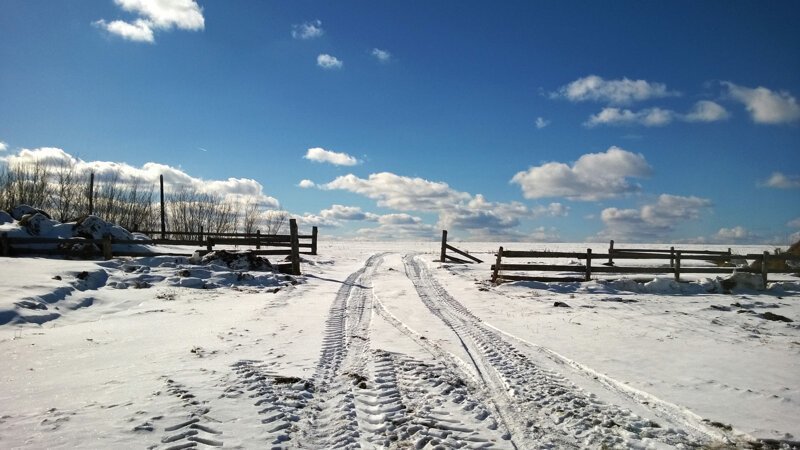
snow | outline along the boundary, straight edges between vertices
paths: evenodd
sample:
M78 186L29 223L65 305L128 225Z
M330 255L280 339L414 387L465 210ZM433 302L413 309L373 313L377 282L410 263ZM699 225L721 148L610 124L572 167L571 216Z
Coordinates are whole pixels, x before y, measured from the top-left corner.
M800 279L786 274L763 290L739 288L726 295L715 277L695 277L681 283L661 274L646 282L599 279L584 283L515 282L492 286L490 266L499 243L460 243L455 246L474 252L486 263L461 265L438 263L438 242L321 242L318 256L305 255L298 278L215 261L173 257L118 258L106 262L32 258L0 258L0 350L5 357L0 367L0 448L181 448L186 445L250 448L462 448L691 448L698 445L745 446L760 439L786 449L800 439ZM548 244L551 250L582 250L587 244ZM511 244L505 248L543 250L543 244ZM736 247L735 253L759 253L773 249Z

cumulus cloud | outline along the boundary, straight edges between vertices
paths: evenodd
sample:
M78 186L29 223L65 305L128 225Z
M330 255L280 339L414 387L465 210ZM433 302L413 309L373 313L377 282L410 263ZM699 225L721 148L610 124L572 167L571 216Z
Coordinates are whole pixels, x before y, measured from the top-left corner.
M421 218L403 213L397 214L389 214L381 216L376 227L359 229L357 232L359 238L369 240L408 240L429 239L439 231L433 226L425 223Z
M115 0L116 4L127 12L137 15L138 17L132 21L115 20L108 22L102 18L92 23L110 33L132 41L154 43L154 32L158 30L169 30L173 28L195 31L204 29L204 19L201 8L195 0Z
M760 240L760 237L745 228L741 226L736 226L731 228L721 228L713 237L714 241L722 243L737 243L752 242Z
M787 223L787 227L796 228L800 228L800 217L799 217L797 218L796 218Z
M597 235L598 237L615 239L624 236L626 240L659 242L665 240L681 223L699 218L702 213L710 208L712 204L710 200L693 196L678 196L663 194L658 197L657 203L645 205L638 209L605 208L601 213L601 219L607 228Z
M307 40L321 37L324 33L321 20L317 19L310 22L306 22L299 24L292 25L292 29L291 34L294 39Z
M371 55L375 57L379 62L385 63L390 61L392 56L390 52L376 48L372 48Z
M562 197L575 200L593 201L639 191L641 186L630 182L627 178L643 178L649 176L652 170L643 155L632 153L617 147L612 147L603 153L592 153L581 156L572 166L557 162L551 162L519 172L511 179L512 183L519 184L525 197L531 199L553 197Z
M184 189L190 189L196 192L219 195L231 200L244 202L253 199L266 208L276 208L280 206L278 200L263 193L263 185L253 179L241 178L230 178L222 180L211 180L194 177L178 168L154 162L148 162L139 167L132 166L128 164L108 161L85 161L75 157L59 148L45 147L34 149L22 149L17 154L1 157L0 161L10 165L39 163L51 167L72 167L79 173L94 173L96 181L106 181L113 180L121 185L134 184L158 186L160 175L164 176L165 191L174 192Z
M676 115L673 111L656 107L644 109L636 112L626 109L622 109L614 107L607 107L598 113L590 117L583 125L590 128L600 125L641 125L649 127L664 126L669 124L675 119Z
M317 65L325 69L341 69L343 66L343 61L342 61L331 55L327 54L320 54L317 58Z
M722 106L712 101L702 100L695 103L695 104L690 112L682 116L682 120L689 122L714 122L724 120L730 117L729 112Z
M306 189L315 187L317 185L311 180L307 179L303 179L298 183L298 187Z
M665 84L650 82L643 80L631 80L627 78L615 80L606 80L594 74L578 79L560 88L555 92L551 93L551 98L565 98L573 102L591 101L604 102L614 104L629 104L637 101L681 95L677 92L668 90Z
M800 188L800 175L787 175L780 172L774 172L770 177L761 184L766 187L781 189L791 189Z
M4 152L8 150L8 145L6 142L2 141L0 141L0 152Z
M309 148L304 158L314 162L325 163L342 166L353 166L361 163L358 159L345 153L331 151L318 147L316 148Z
M547 120L542 117L537 117L535 121L536 128L538 129L542 129L550 125L552 121Z
M465 230L474 236L496 234L508 234L509 230L521 224L521 219L548 216L556 216L566 214L566 208L556 203L531 209L519 202L506 203L488 201L482 194L473 195L453 189L446 183L402 176L387 172L372 174L366 179L350 174L339 177L320 187L328 190L332 189L343 190L359 194L376 201L378 206L401 211L415 211L439 214L438 226L442 228Z
M782 124L794 122L800 120L800 107L795 97L786 91L773 91L765 87L749 88L729 82L722 83L728 90L728 95L733 99L743 104L754 122L762 124Z
M319 215L325 219L347 221L378 221L381 217L372 213L362 211L360 207L346 206L335 204L328 209L322 210Z

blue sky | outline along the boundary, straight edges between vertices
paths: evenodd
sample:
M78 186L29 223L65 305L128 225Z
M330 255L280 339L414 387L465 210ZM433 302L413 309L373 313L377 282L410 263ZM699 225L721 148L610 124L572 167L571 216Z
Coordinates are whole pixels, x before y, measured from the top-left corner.
M107 161L139 175L161 170L221 193L256 195L268 208L278 205L329 234L363 238L434 238L444 226L460 239L555 241L632 241L785 244L800 237L800 10L798 2L649 2L295 1L87 0L83 1L1 0L0 11L0 159L9 160L56 154L98 167Z

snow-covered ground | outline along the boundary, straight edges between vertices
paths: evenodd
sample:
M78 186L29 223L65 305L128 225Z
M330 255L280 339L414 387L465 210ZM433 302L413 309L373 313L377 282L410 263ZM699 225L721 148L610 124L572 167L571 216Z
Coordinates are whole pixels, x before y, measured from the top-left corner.
M321 242L318 256L305 256L300 277L227 268L221 264L195 265L176 257L118 259L102 262L0 257L0 448L178 448L219 446L237 448L615 448L753 447L760 438L770 446L789 448L800 439L800 279L786 275L763 291L737 290L724 295L712 279L679 284L667 277L647 283L596 280L588 283L488 283L496 243L455 245L476 252L485 264L458 265L438 263L438 243L391 243ZM587 244L510 244L511 249L583 250ZM759 253L769 248L733 248L738 253Z

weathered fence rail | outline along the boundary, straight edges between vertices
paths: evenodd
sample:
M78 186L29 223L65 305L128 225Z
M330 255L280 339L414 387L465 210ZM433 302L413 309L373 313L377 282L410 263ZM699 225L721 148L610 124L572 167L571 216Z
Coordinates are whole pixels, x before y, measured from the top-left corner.
M213 251L216 246L232 246L255 247L254 253L260 255L290 256L292 274L300 274L300 253L316 255L318 234L317 227L313 227L311 235L302 235L298 233L295 219L290 219L290 235L262 235L258 233L208 233L199 239L138 239L132 240L112 239L109 235L102 239L35 237L12 237L5 233L0 236L0 255L5 256L40 255L58 255L65 256L75 253L66 246L78 244L94 244L100 251L96 256L110 259L116 256L191 256L192 252L173 252L161 250L145 252L119 248L126 245L202 247L196 251L203 254ZM183 232L166 232L172 236L197 236L197 233ZM261 247L271 247L276 249L262 250ZM308 249L301 253L300 249Z
M680 279L681 274L696 273L722 273L745 272L761 274L765 286L769 273L797 273L798 269L782 269L770 268L769 262L773 260L788 261L800 261L800 257L788 255L776 255L766 252L758 254L735 255L728 252L685 250L677 250L673 247L669 250L635 249L617 249L605 254L594 254L590 248L583 252L513 251L500 247L496 255L496 262L492 266L492 282L497 283L504 281L589 281L593 274L673 274L676 280ZM503 258L530 259L578 259L583 264L547 264L530 262L524 263L503 263ZM618 260L669 260L669 265L629 266L618 266L612 262ZM580 274L580 275L552 277L545 276L522 275L518 272L556 272ZM731 259L751 260L758 263L755 268L745 267L736 267L731 264ZM716 264L716 266L685 266L684 262L704 261ZM610 262L593 265L597 260L606 260Z

